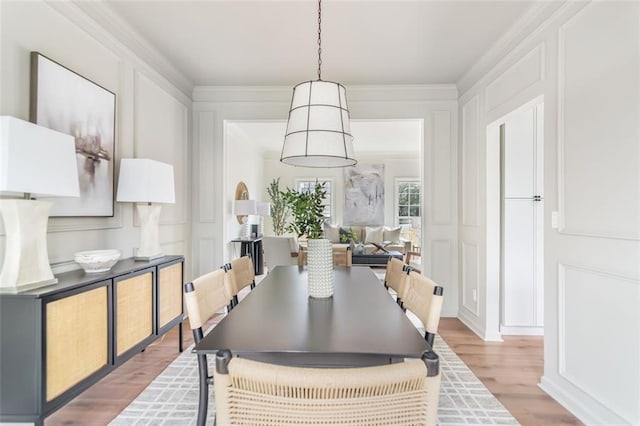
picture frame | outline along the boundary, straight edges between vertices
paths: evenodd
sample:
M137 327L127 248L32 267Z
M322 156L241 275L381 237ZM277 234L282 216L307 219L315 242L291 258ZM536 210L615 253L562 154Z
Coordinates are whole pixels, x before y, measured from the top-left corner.
M359 163L356 165L343 168L344 182L344 194L343 223L346 225L356 225L361 226L370 225L384 225L384 203L385 199L384 182L384 164L367 164Z
M75 138L80 194L80 198L37 197L53 202L50 217L114 217L114 193L115 181L114 170L116 139L116 94L38 52L31 52L30 111L30 122L68 134Z

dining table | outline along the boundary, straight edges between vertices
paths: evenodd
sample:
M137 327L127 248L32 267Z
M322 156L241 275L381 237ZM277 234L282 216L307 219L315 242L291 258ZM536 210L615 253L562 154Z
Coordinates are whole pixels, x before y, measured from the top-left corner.
M331 298L319 299L309 297L307 287L307 269L297 266L277 266L230 312L196 344L193 353L214 355L220 350L229 349L233 355L275 364L310 367L348 367L380 365L402 361L406 358L422 358L425 353L434 356L429 345L369 267L333 267L334 292ZM430 362L431 368L437 368L437 357Z

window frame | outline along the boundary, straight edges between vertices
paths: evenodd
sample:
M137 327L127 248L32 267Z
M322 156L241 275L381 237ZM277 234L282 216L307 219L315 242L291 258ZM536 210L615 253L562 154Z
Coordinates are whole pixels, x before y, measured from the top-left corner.
M421 221L422 219L423 208L422 203L424 194L422 180L418 177L395 177L394 180L394 222L396 226L400 226L400 218L407 218L418 217ZM420 212L420 216L413 216L409 215L405 216L399 216L400 199L399 201L400 193L400 185L405 183L418 184L420 191L420 198L417 206L418 206ZM408 207L408 213L411 207L415 205L409 202Z
M314 186L316 181L320 183L325 182L329 183L331 190L327 192L329 192L329 197L327 197L329 204L329 212L330 216L326 219L330 222L328 223L333 223L335 216L335 190L334 179L332 178L312 177L314 178L295 177L294 182L296 191L299 191L299 183L312 183Z

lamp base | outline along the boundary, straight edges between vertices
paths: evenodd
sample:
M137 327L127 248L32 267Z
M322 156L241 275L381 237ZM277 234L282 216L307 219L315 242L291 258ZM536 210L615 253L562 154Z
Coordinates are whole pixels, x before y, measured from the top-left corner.
M140 246L134 258L136 260L152 260L163 256L159 242L159 222L161 210L161 205L136 204L136 209L141 223Z
M3 216L6 232L5 257L0 278L0 293L15 293L34 289L57 283L58 281L54 276L49 263L47 245L47 224L52 203L48 201L16 199L0 199L0 212Z

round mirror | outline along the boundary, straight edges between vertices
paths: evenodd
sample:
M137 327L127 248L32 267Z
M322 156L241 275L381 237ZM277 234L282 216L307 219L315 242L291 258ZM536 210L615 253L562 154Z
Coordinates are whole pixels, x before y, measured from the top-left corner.
M235 193L235 200L248 200L249 198L248 188L244 182L240 181L237 185ZM238 223L241 224L243 223L243 216L237 216Z

